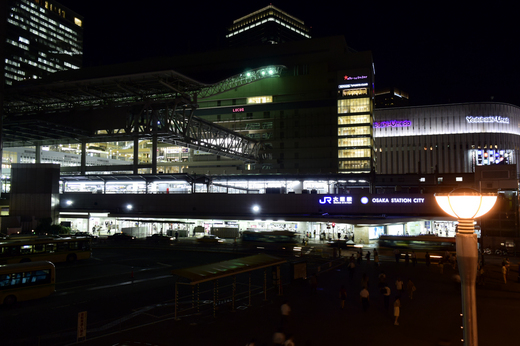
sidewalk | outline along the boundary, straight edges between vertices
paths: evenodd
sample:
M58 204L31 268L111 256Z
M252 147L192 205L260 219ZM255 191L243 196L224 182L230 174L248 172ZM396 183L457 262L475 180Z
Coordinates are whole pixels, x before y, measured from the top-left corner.
M119 330L96 339L87 339L82 345L114 345L126 340L125 345L137 345L144 342L154 345L210 345L243 346L252 338L256 338L256 346L272 345L272 337L280 322L280 306L286 298L293 309L286 332L294 334L295 345L398 345L402 346L439 345L461 345L461 308L460 285L453 280L456 271L447 266L441 275L437 265L426 266L420 262L416 267L390 261L382 262L380 268L376 268L374 263L364 261L357 268L353 279L349 280L347 268L343 266L324 271L327 265L322 265L323 270L319 273L317 294L313 294L307 280L297 280L284 287L284 296L269 295L267 302L256 296L252 306L233 312L222 311L215 319L210 315L185 317L176 321L171 314L171 307L158 307L144 316L137 316L133 328ZM517 273L510 272L510 282L503 284L500 271L501 258L488 256L486 260L487 285L477 287L479 335L481 345L491 345L497 342L496 331L502 326L499 337L501 343L515 344L517 340L514 331L516 313L509 319L506 313L494 311L497 299L501 299L514 311L520 307L518 300L520 284L516 282ZM409 277L418 289L411 300L403 293L401 307L400 326L394 326L391 306L388 312L384 309L382 296L377 288L378 276L381 271L386 272L388 285L392 289L391 302L395 296L395 282L398 276L406 283ZM369 276L370 306L367 312L363 312L359 297L361 277L364 272ZM345 310L340 309L339 290L342 284L348 289ZM317 267L308 267L308 274L316 273ZM145 325L137 326L140 318ZM507 300L512 294L516 299ZM156 321L149 317L155 315ZM518 262L513 258L512 263Z

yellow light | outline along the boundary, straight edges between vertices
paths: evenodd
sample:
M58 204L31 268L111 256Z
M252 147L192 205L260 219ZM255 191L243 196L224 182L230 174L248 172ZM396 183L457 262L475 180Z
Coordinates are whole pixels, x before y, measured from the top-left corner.
M494 205L497 199L497 196L493 194L483 193L482 194L472 189L459 189L447 194L435 194L436 201L441 208L448 214L459 219L471 219L479 217L489 212Z

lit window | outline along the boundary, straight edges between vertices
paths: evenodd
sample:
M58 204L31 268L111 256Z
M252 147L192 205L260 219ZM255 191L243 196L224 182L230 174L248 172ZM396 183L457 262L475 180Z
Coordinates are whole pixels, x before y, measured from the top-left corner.
M82 21L79 19L75 17L74 19L74 23L79 26L82 27Z
M269 103L273 102L272 97L273 96L263 96L259 97L251 97L247 99L247 103Z
M371 149L349 149L345 150L339 150L338 153L338 157L341 158L362 158L371 157Z
M346 116L342 116L338 117L338 125L360 124L366 123L370 123L370 117L369 113L364 115Z
M338 100L338 113L349 113L370 112L371 110L371 103L369 98L360 98L358 99L346 99Z
M463 181L463 177L456 177L456 181L458 182L462 182Z

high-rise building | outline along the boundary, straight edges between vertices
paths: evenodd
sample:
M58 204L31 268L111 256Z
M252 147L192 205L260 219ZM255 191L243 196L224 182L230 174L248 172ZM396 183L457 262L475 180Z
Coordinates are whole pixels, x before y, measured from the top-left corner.
M379 89L375 91L375 107L378 108L401 107L409 106L409 97L408 93L394 87L390 88Z
M11 85L16 81L41 78L47 74L70 69L78 69L82 67L83 45L83 18L71 10L54 1L34 0L6 0L0 5L2 18L1 34L2 44L2 59L5 84Z
M234 20L233 24L228 30L229 32L226 36L230 46L256 45L259 44L277 44L292 41L311 38L310 33L310 29L305 25L303 21L279 9L272 5L269 5L261 9L238 19Z

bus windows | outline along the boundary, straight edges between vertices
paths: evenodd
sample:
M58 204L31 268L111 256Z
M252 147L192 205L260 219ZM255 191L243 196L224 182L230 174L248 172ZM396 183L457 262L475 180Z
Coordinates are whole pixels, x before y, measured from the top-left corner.
M21 246L20 250L20 254L24 255L29 254L33 253L32 252L32 245L24 245L22 246Z
M45 245L45 249L47 253L54 253L56 250L56 244L52 243L50 243Z
M41 253L45 252L45 244L35 244L33 247L33 252L36 253Z

